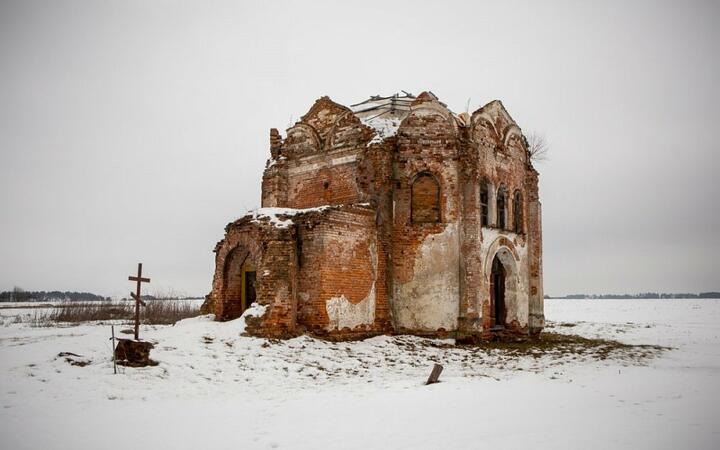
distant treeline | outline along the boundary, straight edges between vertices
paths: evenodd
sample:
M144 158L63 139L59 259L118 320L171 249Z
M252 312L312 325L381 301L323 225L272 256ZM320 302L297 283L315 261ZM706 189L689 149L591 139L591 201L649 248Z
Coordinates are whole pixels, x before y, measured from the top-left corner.
M573 294L562 296L551 296L545 295L545 299L629 299L692 299L694 298L701 299L705 298L720 299L720 292L685 293L664 293L646 292L648 293L630 294Z
M11 291L6 291L0 292L0 303L5 302L50 302L54 301L83 302L92 302L109 301L113 299L106 297L88 292L72 292L68 291L64 292L58 291L27 291L16 288ZM142 295L143 300L194 300L203 297L189 297L185 295ZM121 300L128 300L126 297Z
M36 291L26 291L17 288L11 291L6 291L0 292L0 302L35 302L58 301L99 301L110 300L110 298L86 292Z
M77 302L100 301L110 301L112 297L106 297L88 292L34 291L26 291L20 288L16 288L11 291L6 291L0 292L0 302L37 302L60 301L73 301ZM169 294L171 295L142 295L143 300L186 300L202 298L203 297L194 297L183 295ZM125 298L121 300L129 300Z

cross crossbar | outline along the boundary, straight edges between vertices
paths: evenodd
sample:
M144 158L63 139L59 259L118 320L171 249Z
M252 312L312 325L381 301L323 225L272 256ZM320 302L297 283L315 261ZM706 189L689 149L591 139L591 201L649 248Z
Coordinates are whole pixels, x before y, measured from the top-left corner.
M130 276L129 275L128 280L133 281L137 281L149 283L151 281L150 278L138 277Z
M131 292L130 294L133 299L139 302L142 306L146 306L146 303L139 298L134 292Z

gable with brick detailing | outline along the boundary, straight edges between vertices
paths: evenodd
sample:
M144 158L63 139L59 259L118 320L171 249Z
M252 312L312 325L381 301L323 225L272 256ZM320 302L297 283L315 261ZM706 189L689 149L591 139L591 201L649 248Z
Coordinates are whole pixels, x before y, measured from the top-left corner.
M544 325L542 277L542 243L537 171L533 168L523 133L499 101L491 102L471 114L454 114L429 91L415 97L409 94L379 97L345 108L324 96L282 137L276 129L270 130L270 154L262 180L262 208L227 225L224 239L216 245L216 266L212 289L202 308L220 320L232 320L256 305L248 320L247 333L260 336L283 337L306 333L333 338L354 338L383 333L408 333L439 336L487 336L493 332L539 333Z

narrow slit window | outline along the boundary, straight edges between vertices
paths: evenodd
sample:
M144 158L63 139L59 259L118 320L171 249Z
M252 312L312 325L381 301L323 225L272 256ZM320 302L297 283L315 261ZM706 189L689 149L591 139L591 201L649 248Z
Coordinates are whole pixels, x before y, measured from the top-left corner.
M520 192L516 191L514 196L513 203L513 215L514 229L516 233L521 234L524 232L523 221L523 207L522 196Z
M481 218L481 226L485 227L489 226L489 194L488 187L486 182L482 182L480 186L480 196Z
M507 202L505 190L502 186L498 191L497 198L497 227L501 229L505 229L507 221L506 220L506 204Z

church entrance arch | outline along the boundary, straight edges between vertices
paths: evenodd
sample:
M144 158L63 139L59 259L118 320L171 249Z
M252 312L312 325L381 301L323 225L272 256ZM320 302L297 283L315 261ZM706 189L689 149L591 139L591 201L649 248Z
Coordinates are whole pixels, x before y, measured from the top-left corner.
M224 321L238 317L256 301L256 268L249 251L241 246L239 246L232 250L226 259L224 270L224 290L223 297L225 308Z
M486 325L497 329L501 329L509 325L511 321L516 320L518 313L518 285L517 266L516 259L510 249L500 244L492 259L492 263L488 269L490 306L490 322Z

